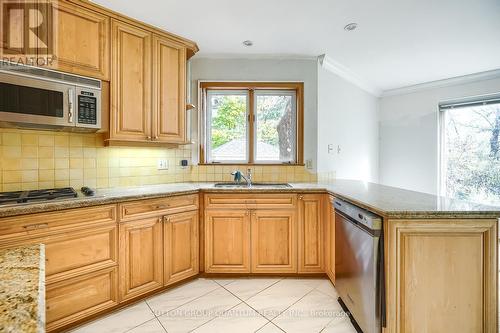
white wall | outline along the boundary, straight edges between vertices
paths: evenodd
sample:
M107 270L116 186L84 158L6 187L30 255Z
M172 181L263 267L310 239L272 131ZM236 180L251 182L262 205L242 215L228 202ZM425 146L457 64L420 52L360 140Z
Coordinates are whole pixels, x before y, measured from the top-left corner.
M500 92L500 78L464 84L457 84L445 87L429 89L401 95L382 97L380 101L380 174L379 181L383 184L431 193L437 193L438 185L438 105L440 101Z
M333 73L324 69L318 63L318 170L319 174L335 172L338 179L351 179L378 182L378 98L370 94ZM328 150L329 143L335 148L329 155ZM337 153L337 146L340 146L340 153Z
M305 160L311 159L313 162L313 169L316 170L317 156L317 81L316 59L268 59L264 58L260 59L230 59L222 58L218 59L204 58L198 58L194 57L191 61L190 66L192 95L191 102L196 105L198 101L197 94L197 84L198 80L267 81L304 81L304 156ZM192 139L198 143L198 135L196 126L192 126ZM192 124L197 124L196 112L191 118Z

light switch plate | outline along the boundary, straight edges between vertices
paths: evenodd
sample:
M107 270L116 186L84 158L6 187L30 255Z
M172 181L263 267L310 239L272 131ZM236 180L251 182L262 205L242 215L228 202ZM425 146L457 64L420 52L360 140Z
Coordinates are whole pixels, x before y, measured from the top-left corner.
M312 169L313 167L313 161L311 159L307 159L309 160L306 160L306 168L308 169Z
M158 159L157 165L157 169L160 170L168 170L169 166L168 161L167 159Z

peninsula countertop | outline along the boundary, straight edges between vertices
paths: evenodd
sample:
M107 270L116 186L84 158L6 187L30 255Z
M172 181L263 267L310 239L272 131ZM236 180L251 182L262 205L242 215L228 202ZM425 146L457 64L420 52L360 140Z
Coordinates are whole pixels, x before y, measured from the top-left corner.
M23 333L38 333L45 332L45 266L44 245L40 244L36 245L24 246L0 250L0 332Z
M466 201L452 199L425 193L407 190L373 183L351 180L336 180L328 183L319 182L315 183L291 183L289 188L266 186L268 187L216 188L214 183L176 183L130 187L121 187L105 189L97 189L94 196L86 197L81 193L75 198L35 203L13 204L0 207L0 217L12 216L26 214L115 203L142 199L164 197L186 194L193 194L201 192L240 193L279 192L305 192L328 193L334 196L351 202L387 218L472 218L476 217L489 218L500 218L500 207L494 207Z

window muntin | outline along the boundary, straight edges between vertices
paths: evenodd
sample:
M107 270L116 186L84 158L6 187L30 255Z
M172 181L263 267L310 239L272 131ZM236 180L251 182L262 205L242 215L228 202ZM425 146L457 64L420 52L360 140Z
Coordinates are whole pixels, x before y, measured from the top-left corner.
M500 100L490 99L452 104L440 105L441 135L441 194L449 197L496 205L500 205Z

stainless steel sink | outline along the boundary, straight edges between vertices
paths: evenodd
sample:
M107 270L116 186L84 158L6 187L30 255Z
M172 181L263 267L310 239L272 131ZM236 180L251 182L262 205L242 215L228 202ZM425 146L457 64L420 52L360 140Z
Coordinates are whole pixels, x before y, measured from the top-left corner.
M280 189L289 188L293 187L290 184L286 183L252 183L251 187L249 188L267 188ZM236 188L241 189L250 187L245 183L217 183L213 186L216 188Z

